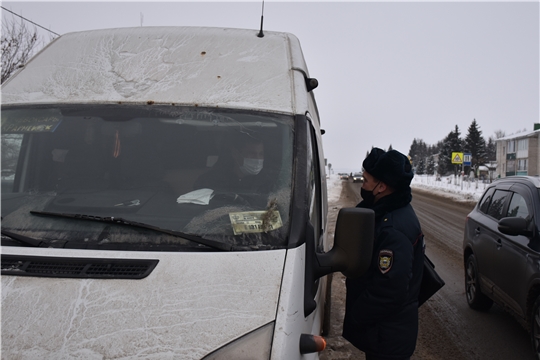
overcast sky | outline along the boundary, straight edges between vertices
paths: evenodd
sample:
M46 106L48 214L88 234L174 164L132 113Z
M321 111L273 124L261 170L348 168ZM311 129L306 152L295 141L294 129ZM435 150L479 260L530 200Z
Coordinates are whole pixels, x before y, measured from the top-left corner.
M264 30L291 32L299 38L311 77L319 79L319 87L314 91L325 133L323 137L325 155L335 170L348 172L360 170L363 159L372 146L395 149L407 154L413 139L421 139L429 145L435 144L458 126L464 138L471 123L475 118L486 140L500 129L507 135L525 130L532 131L534 123L539 122L539 2L517 2L278 2L266 0L264 4ZM3 1L2 6L59 34L76 31L117 27L150 26L208 26L259 29L261 18L262 2L65 2L33 2ZM38 28L47 42L50 34ZM2 9L3 18L11 15Z

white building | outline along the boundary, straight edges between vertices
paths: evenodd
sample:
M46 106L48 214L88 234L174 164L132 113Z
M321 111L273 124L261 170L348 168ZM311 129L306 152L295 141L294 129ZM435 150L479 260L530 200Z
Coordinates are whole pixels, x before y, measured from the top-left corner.
M540 135L540 123L534 123L534 131L520 133L504 137L496 140L497 148L496 152L497 166L497 177L503 177L515 175L527 175L536 176L540 175L540 143L539 139Z

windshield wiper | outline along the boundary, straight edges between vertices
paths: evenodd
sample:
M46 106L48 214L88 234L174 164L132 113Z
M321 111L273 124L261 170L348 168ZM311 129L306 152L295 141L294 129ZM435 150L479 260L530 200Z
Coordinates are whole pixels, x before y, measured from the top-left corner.
M2 229L1 231L1 235L8 237L21 243L27 246L36 247L40 247L47 246L47 243L41 240L33 238Z
M225 251L230 251L234 250L234 246L217 241L203 238L198 236L177 231L164 229L147 224L133 221L118 217L103 217L91 215L78 214L60 213L41 211L30 211L31 214L35 215L39 215L77 219L94 221L108 223L112 223L120 225L126 225L140 228L153 230L161 233L168 234L173 236L180 237L193 242L207 246L214 249Z

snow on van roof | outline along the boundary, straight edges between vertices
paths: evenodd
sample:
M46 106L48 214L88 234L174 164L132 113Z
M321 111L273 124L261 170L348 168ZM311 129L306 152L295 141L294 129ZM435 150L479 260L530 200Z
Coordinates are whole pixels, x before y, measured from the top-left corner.
M308 74L298 40L293 34L266 31L263 38L257 37L257 30L193 27L137 27L86 31L65 34L51 43L32 59L23 70L13 76L2 87L2 104L99 103L167 103L235 108L255 108L263 110L290 113L294 113L293 84L293 68L298 68Z

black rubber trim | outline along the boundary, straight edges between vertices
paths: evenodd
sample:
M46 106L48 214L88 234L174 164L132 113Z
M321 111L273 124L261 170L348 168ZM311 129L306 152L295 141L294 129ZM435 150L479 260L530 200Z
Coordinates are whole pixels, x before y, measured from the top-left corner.
M44 277L67 278L117 279L142 279L148 276L155 268L159 260L135 259L80 258L48 257L17 255L1 255L1 275Z
M300 247L305 241L305 228L308 221L308 196L307 191L309 175L307 169L307 150L308 146L307 142L308 120L305 115L295 115L294 163L293 190L291 207L290 212L291 224L289 236L288 247L290 249Z

